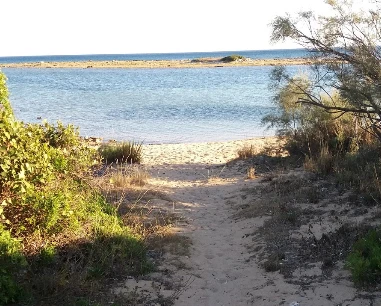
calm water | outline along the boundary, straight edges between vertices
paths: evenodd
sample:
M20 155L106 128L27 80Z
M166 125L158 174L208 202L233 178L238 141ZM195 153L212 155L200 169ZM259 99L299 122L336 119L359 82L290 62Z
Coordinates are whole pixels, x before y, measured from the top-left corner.
M233 140L256 136L271 135L273 131L266 131L260 123L262 117L275 111L271 101L272 93L268 90L270 67L240 67L234 68L147 69L2 69L7 76L11 102L17 118L26 122L41 122L40 117L53 123L59 120L66 124L71 123L80 127L80 135L102 137L106 139L124 140L128 139L153 143L195 142ZM288 68L295 71L306 68L299 66Z
M38 62L43 61L47 62L52 61L81 61L92 60L96 61L127 60L173 60L192 59L206 57L222 57L234 54L239 54L251 59L286 58L292 58L305 57L307 54L305 49L285 49L283 50L263 50L241 51L204 52L180 53L159 53L137 54L116 54L94 55L67 55L45 56L29 56L7 57L0 57L0 63Z

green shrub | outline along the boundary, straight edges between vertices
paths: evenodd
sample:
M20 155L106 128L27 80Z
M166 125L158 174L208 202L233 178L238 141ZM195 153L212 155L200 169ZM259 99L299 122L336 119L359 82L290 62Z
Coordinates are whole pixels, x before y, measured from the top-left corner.
M221 61L227 63L237 61L246 59L245 58L245 57L241 55L234 54L232 55L231 55L221 58L220 62Z
M68 299L86 295L87 290L94 285L93 276L110 277L119 273L124 275L145 273L150 266L146 259L144 245L141 237L135 234L122 223L116 212L116 208L108 204L100 192L89 185L91 166L100 159L96 150L86 147L81 141L77 129L70 125L66 126L59 122L55 125L49 124L25 124L16 120L9 102L4 74L0 74L0 305L12 303L22 298L21 292L31 301L47 300L59 292L72 292ZM141 158L141 144L130 143L121 145L122 161L139 162Z
M25 258L22 253L22 246L20 242L14 238L12 238L9 231L4 230L4 229L0 224L0 294L0 305L4 305L12 302L16 302L19 298L21 290L16 278L15 278L21 268L26 268L26 262Z
M285 147L291 155L301 155L306 157L306 168L322 174L330 174L338 169L337 162L342 160L346 155L355 153L361 148L373 142L374 137L365 131L365 126L368 124L365 119L360 119L349 113L342 114L339 116L335 113L330 113L321 108L317 107L313 105L300 103L300 100L307 99L308 95L316 94L311 92L311 83L306 77L294 77L278 89L274 98L274 102L278 109L278 113L274 115L269 115L262 119L263 124L267 124L271 127L276 128L278 135L286 138L286 143ZM321 94L320 98L326 106L331 104L337 107L346 107L347 103L337 92L333 92L330 96Z
M315 105L300 103L313 97L315 102L319 101L325 105L345 109L349 107L347 101L336 92L331 92L330 95L313 92L311 83L306 77L293 77L277 89L274 101L278 109L278 113L264 118L263 122L277 129L278 134L286 138L286 147L290 154L305 156L305 168L323 175L334 174L336 181L341 185L355 190L367 205L371 202L376 203L381 199L381 183L380 179L381 173L380 144L376 137L369 132L370 121L364 117L359 117L349 113L328 112ZM347 257L346 266L350 269L355 284L364 285L379 282L381 278L381 231L373 230L354 244L352 253ZM275 79L278 71L274 69Z
M352 273L352 277L355 283L359 285L375 284L377 282L381 279L381 232L378 230L370 230L367 235L359 240L354 244L352 252L348 256L346 261L346 265Z
M100 146L98 150L103 159L108 163L137 163L139 164L142 160L142 143L132 142L122 142L122 143L114 145L109 144Z
M51 125L45 122L44 127L44 137L50 146L56 148L64 148L68 149L80 145L80 141L78 128L71 125L65 126L60 122L57 123L57 126Z

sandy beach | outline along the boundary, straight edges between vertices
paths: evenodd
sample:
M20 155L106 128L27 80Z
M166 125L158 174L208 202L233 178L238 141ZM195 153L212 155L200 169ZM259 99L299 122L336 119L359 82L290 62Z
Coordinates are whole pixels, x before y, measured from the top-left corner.
M150 205L162 210L166 207L183 218L172 231L191 240L190 254L165 254L158 271L151 277L136 280L130 278L114 292L130 295L132 291L150 296L152 300L165 297L172 298L176 306L215 305L287 305L319 306L328 305L381 305L380 293L365 293L354 287L349 274L340 258L332 257L333 265L327 270L319 259L310 260L311 256L298 257L292 252L298 252L305 247L312 235L318 241L333 233L343 221L360 223L365 218L348 213L343 217L340 212L348 207L334 200L337 196L332 190L332 196L313 204L306 200L298 205L295 199L293 209L301 209L300 219L309 218L307 223L285 227L284 220L278 224L276 214L271 212L278 209L274 203L274 192L271 188L279 182L287 186L287 182L299 181L313 186L312 176L301 168L289 170L277 170L272 167L270 157L259 156L251 160L237 160L237 150L249 146L258 153L268 146L276 147L279 140L275 137L264 137L237 141L185 144L145 145L144 150L144 165L152 175L147 188L165 193L165 197L151 200ZM280 264L294 269L286 273L282 269L268 270L263 267L274 243L268 236L278 232L275 238L286 241L287 250ZM332 219L331 210L337 211L341 219ZM248 168L255 168L255 176L248 177ZM163 285L169 283L180 285L181 289ZM314 245L309 245L313 253ZM319 219L315 218L319 210ZM294 262L291 258L300 258Z
M305 58L275 59L252 59L240 60L228 63L223 62L218 58L202 58L204 59L190 60L142 60L120 61L113 60L111 61L92 61L66 62L43 62L21 63L14 63L0 64L0 68L83 68L81 69L89 68L193 68L228 67L253 66L265 66L288 65L309 65L314 63L313 59Z

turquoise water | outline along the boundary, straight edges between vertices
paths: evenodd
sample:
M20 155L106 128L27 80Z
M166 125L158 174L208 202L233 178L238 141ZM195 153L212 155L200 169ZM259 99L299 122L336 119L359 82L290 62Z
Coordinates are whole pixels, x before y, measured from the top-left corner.
M272 135L274 131L266 131L260 123L262 117L276 111L271 102L273 93L268 89L271 67L257 67L192 68L180 69L25 69L2 69L7 76L11 102L17 118L25 122L40 122L43 118L53 123L59 120L66 124L71 123L79 127L82 136L95 136L107 139L144 141L146 143L175 143L217 141L240 139L257 136ZM300 65L287 68L296 71L306 69Z

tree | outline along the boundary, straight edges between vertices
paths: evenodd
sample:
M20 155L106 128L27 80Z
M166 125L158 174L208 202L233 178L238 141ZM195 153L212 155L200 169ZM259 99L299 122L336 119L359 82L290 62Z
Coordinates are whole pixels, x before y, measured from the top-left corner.
M291 39L310 51L310 55L315 60L310 77L310 86L302 88L284 70L280 69L274 74L278 81L287 81L298 88L299 97L297 102L322 108L329 112L340 116L346 113L352 113L361 118L365 125L366 129L375 135L381 142L381 1L374 0L364 0L361 4L364 9L356 9L353 1L345 0L326 0L327 5L331 7L330 15L326 16L316 16L311 12L302 12L294 16L288 15L276 18L272 23L272 34L271 41L276 42ZM338 92L345 103L337 106L331 92Z

